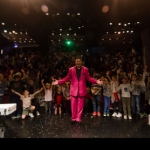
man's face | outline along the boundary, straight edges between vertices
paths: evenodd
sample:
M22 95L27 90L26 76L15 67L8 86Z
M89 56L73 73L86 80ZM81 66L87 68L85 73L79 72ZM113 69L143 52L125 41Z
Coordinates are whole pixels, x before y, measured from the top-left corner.
M80 59L76 59L75 62L77 68L80 68L82 64L82 60Z

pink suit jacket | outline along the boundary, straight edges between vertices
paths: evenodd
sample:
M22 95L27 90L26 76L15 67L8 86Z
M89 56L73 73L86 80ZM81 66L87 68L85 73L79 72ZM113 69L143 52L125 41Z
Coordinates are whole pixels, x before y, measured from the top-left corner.
M97 80L96 80L90 76L89 72L87 67L82 66L81 73L79 80L78 80L76 72L76 68L75 66L70 68L69 69L67 76L62 79L58 80L58 84L62 84L68 81L72 82L70 84L70 96L76 96L74 97L78 96L83 97L86 95L86 80L87 80L92 83L96 84L97 82Z

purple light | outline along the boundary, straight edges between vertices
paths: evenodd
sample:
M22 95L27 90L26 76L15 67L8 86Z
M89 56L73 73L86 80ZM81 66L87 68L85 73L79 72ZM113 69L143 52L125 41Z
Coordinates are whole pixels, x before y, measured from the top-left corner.
M14 44L14 48L17 48L18 46L18 44Z

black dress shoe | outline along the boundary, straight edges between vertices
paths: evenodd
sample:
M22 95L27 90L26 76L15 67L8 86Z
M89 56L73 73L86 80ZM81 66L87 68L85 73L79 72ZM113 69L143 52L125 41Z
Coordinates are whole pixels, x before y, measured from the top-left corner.
M77 121L71 120L71 124L75 124L76 122Z
M75 122L79 125L81 125L81 122Z
M136 116L136 119L140 119L140 115L138 113Z

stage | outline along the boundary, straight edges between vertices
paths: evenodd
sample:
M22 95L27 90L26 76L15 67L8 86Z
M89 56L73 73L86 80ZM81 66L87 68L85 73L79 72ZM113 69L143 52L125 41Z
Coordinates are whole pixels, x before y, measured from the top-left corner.
M36 118L26 118L25 120L17 119L12 120L10 116L5 116L4 120L5 128L4 138L150 138L150 125L148 125L148 118L125 120L122 118L106 117L100 116L102 117L94 117L90 115L92 114L84 114L83 116L83 120L81 125L77 124L71 124L70 121L70 116L69 114L57 115L46 115L42 114Z

